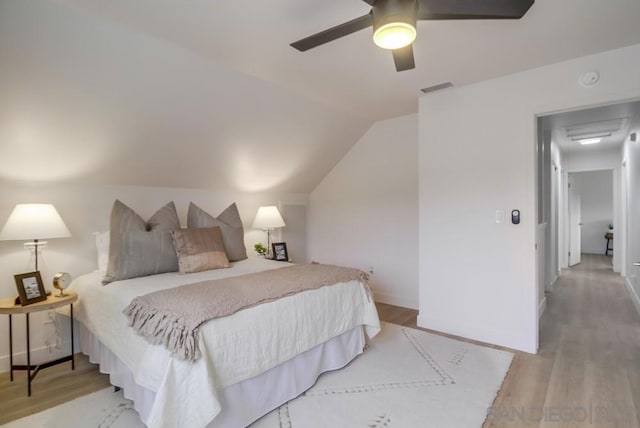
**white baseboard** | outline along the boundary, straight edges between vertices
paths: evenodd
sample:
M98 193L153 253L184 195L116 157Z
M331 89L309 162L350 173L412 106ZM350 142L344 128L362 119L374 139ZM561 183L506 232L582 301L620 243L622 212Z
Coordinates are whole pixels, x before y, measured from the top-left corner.
M417 326L423 328L438 332L469 339L488 344L496 345L515 350L526 352L532 354L538 353L532 343L525 343L519 340L522 338L520 336L515 340L507 342L501 337L502 331L482 331L475 329L469 329L467 324L453 325L449 323L444 324L439 320L430 318L420 312L417 318Z
M401 307L413 309L417 310L419 306L417 301L394 293L389 293L374 291L374 300L378 302Z
M545 291L549 292L553 292L555 282L557 281L558 277L557 273L551 280L549 284L546 285L545 290Z
M540 302L539 304L538 311L538 317L540 320L540 318L546 309L547 304L547 300L545 296Z
M638 296L628 278L625 277L625 284L628 292L635 307L639 314L640 314L640 296Z
M31 349L30 353L31 365L35 364L42 363L58 359L69 355L70 351L70 341L64 341L59 349L52 348L52 352L50 352L46 346ZM0 356L0 372L8 372L10 368L10 359L9 355ZM13 360L14 364L19 364L26 365L26 350L24 351L14 353Z

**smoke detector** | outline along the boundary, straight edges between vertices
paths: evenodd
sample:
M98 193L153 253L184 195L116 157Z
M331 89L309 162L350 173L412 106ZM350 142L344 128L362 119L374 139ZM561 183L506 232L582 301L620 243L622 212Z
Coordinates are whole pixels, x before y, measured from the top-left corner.
M579 81L580 85L587 88L595 86L598 82L600 78L600 76L598 72L594 71L590 71L585 73L580 76Z

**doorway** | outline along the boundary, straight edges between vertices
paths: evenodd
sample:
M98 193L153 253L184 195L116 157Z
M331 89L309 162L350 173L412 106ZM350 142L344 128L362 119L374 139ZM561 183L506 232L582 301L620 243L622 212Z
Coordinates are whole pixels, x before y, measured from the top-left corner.
M627 224L629 218L633 217L634 193L631 188L637 172L627 170L633 151L632 134L640 128L640 101L632 101L538 117L537 165L538 251L539 316L544 311L546 295L553 292L554 284L562 274L562 270L580 263L582 254L609 254L614 272L633 275L630 269L631 261L625 262L632 241L637 242L639 236L631 240L632 231ZM612 233L612 250L607 252L607 233ZM632 283L637 283L637 276L626 278ZM628 283L628 288L637 288L640 296L640 283L633 287Z
M577 172L568 172L568 211L567 216L569 224L569 235L568 262L569 268L581 262L582 254L590 254L616 257L613 250L614 231L613 227L614 219L614 178L613 169L607 170L596 170Z

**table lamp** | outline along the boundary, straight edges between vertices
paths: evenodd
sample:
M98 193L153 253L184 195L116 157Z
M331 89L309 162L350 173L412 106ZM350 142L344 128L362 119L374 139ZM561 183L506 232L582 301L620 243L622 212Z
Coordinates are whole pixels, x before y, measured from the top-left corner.
M267 258L271 258L271 232L276 228L284 227L285 223L277 207L275 206L261 206L258 210L253 224L253 228L261 229L267 232Z
M52 204L17 204L13 210L4 226L0 232L0 240L33 240L33 242L25 243L25 248L35 248L35 271L38 271L38 256L39 248L46 246L47 242L41 239L49 239L70 237L71 235L67 227L55 208Z

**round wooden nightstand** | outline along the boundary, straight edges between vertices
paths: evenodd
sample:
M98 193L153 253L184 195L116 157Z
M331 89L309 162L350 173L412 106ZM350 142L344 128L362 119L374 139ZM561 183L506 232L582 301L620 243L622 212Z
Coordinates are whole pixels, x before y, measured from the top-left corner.
M5 314L9 316L9 343L10 365L10 378L13 382L13 370L23 370L27 371L28 389L28 396L31 396L31 383L36 376L39 370L59 364L67 361L71 361L73 371L75 368L74 353L73 322L73 303L77 301L78 297L77 293L70 291L65 291L66 296L58 297L54 295L49 295L46 300L25 306L15 304L15 298L12 298L0 300L0 314ZM71 351L70 355L56 360L31 366L30 355L30 338L29 315L31 313L49 310L64 306L70 305L70 322L71 344ZM27 361L27 365L13 365L13 358L12 315L25 314L26 318L26 331Z

